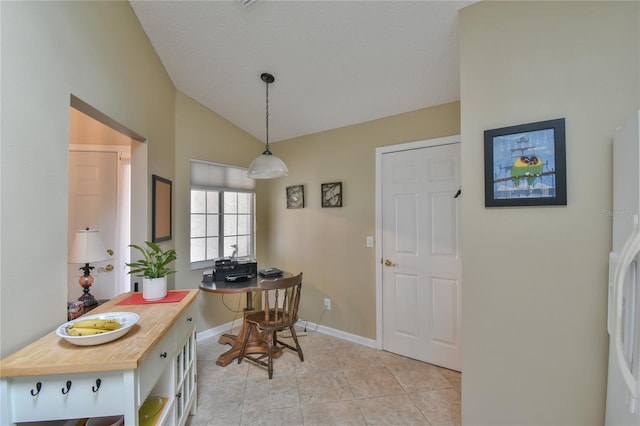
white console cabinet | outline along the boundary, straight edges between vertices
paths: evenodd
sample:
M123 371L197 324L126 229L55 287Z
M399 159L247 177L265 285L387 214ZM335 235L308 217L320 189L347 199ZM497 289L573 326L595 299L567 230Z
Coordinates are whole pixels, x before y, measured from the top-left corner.
M126 311L138 313L140 319L125 336L111 342L94 346L76 346L59 337L53 332L0 361L0 425L28 422L123 415L126 426L139 424L138 411L148 396L166 397L166 402L156 424L172 426L185 424L189 413L195 413L197 396L196 371L195 300L200 290L189 290L180 302L127 305L117 305L129 297L132 293L123 294L93 310L91 314Z

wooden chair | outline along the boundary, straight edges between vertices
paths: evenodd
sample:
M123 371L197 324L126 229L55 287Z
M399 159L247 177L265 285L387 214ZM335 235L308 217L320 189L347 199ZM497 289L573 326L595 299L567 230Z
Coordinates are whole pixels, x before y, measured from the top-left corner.
M278 344L297 352L301 362L304 361L303 353L298 341L294 326L298 319L298 310L302 281L302 272L296 276L261 280L260 284L262 297L263 309L259 311L249 314L245 318L245 326L249 327L246 333L238 358L239 365L244 357L268 369L269 380L273 375L273 354ZM251 333L251 328L256 328L257 332L262 332L266 339L269 351L265 354L252 355L245 352L247 346L248 338ZM296 346L294 347L277 339L277 331L289 330ZM265 363L264 357L268 357Z

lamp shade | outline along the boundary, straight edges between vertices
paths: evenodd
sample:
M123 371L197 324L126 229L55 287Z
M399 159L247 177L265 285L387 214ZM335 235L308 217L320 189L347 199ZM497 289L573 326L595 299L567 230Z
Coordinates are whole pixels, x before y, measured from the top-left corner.
M108 254L100 238L99 230L80 230L76 231L75 237L70 249L68 261L70 263L85 264L109 260L113 257Z
M267 179L288 176L288 169L284 162L279 158L269 153L265 153L253 160L248 170L247 177L255 179Z

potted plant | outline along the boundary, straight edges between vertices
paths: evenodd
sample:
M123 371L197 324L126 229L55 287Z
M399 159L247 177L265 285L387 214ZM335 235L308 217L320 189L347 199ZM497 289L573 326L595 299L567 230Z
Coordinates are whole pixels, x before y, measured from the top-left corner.
M164 298L167 293L167 287L166 276L177 272L167 265L177 258L175 249L163 250L156 244L149 241L145 241L147 248L132 244L128 246L141 252L143 258L134 262L125 264L132 269L128 273L143 277L143 298L146 300L156 300Z

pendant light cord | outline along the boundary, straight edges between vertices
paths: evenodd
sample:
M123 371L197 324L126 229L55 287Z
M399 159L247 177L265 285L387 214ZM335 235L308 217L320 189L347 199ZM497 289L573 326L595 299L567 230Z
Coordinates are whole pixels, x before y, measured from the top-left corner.
M269 91L268 86L269 88L269 82L267 81L265 82L266 86L266 112L265 116L266 138L266 148L263 154L264 155L271 155L269 143Z
M247 176L253 179L269 179L281 177L288 175L288 169L282 160L270 152L269 129L269 84L275 81L274 75L267 73L262 73L260 76L261 80L266 83L265 94L266 103L265 104L265 126L266 132L265 149L263 153L252 161L248 169Z

